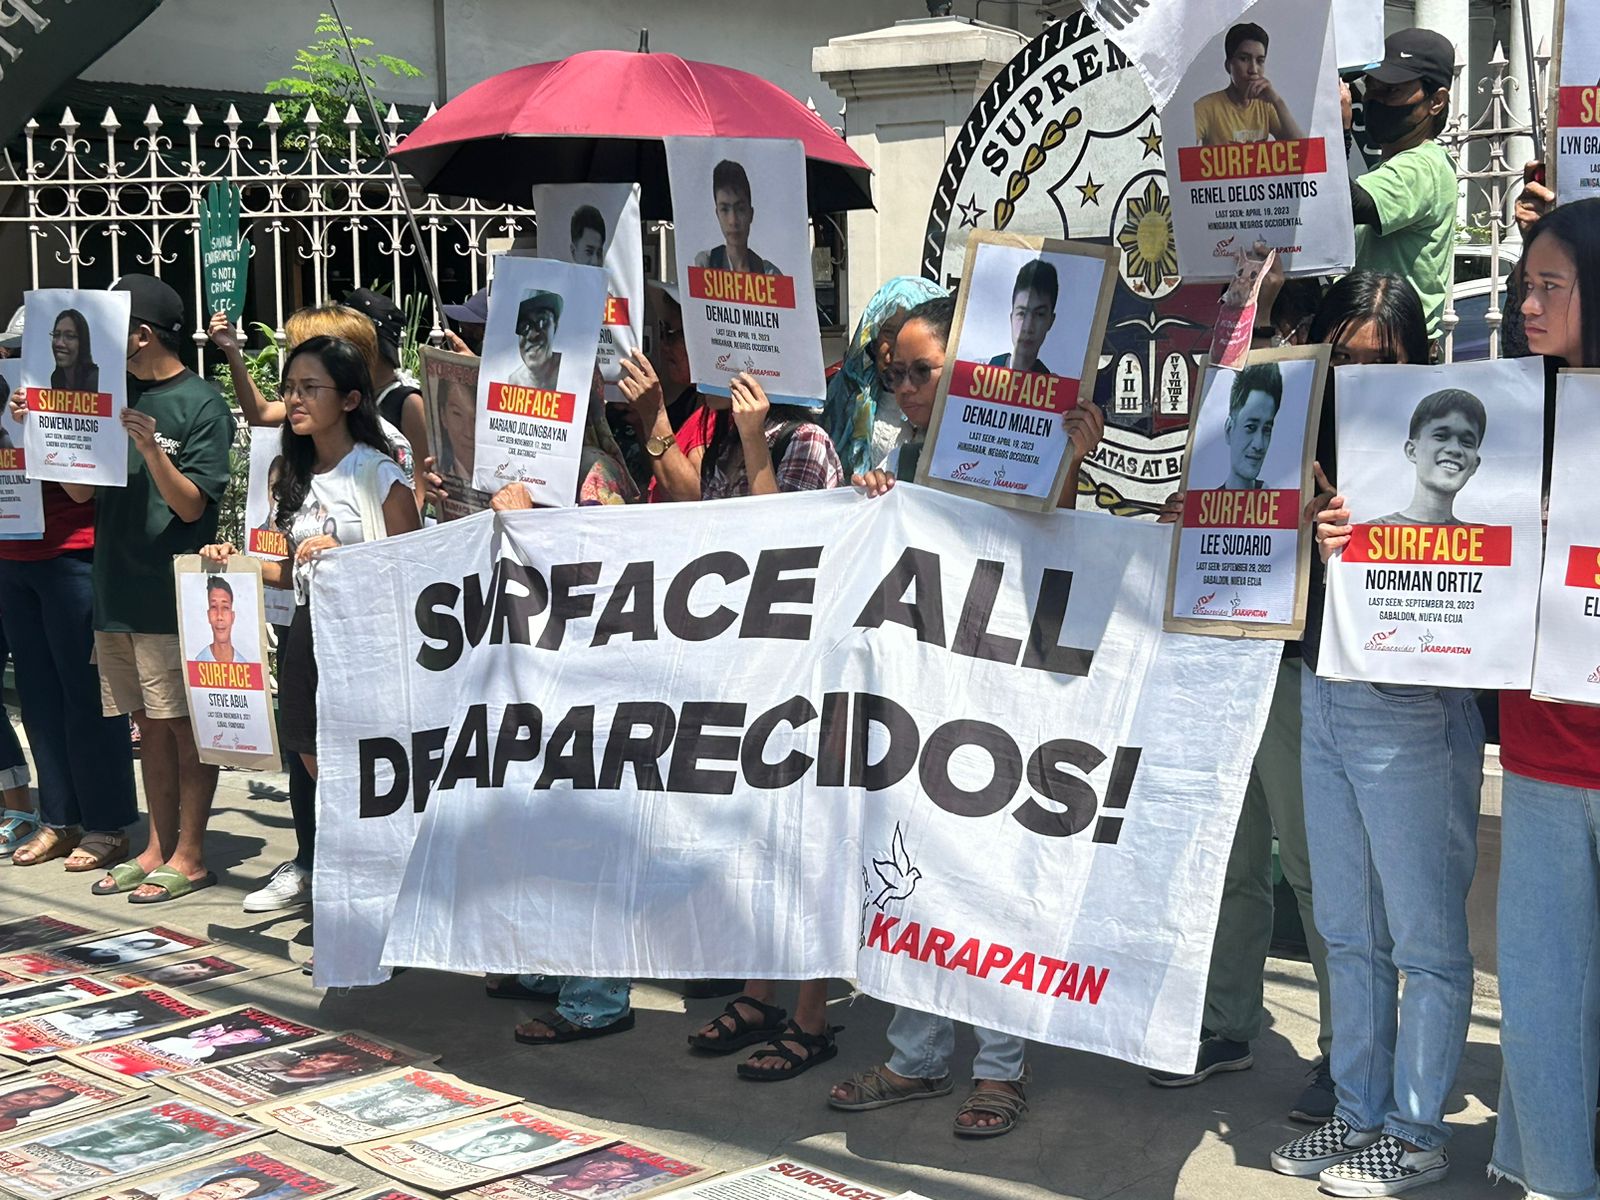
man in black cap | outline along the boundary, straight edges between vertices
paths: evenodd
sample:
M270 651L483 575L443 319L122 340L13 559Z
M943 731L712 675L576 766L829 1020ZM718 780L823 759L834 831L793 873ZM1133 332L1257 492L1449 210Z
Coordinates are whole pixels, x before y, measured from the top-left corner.
M562 355L553 349L563 305L562 298L556 293L542 290L530 293L518 306L516 327L520 364L510 372L507 382L511 385L549 390L556 389Z
M400 376L401 355L400 348L406 331L406 314L391 298L366 288L357 288L346 297L345 303L366 315L375 324L379 347L379 369L373 379L375 398L381 415L394 427L400 429L410 443L417 460L427 455L426 425L421 391Z
M217 780L218 768L200 763L191 727L177 626L173 558L217 541L219 505L230 480L229 453L236 426L223 394L183 364L185 316L182 300L172 287L151 275L129 274L113 282L111 290L130 294L131 316L127 341L128 403L120 418L129 438L127 486L119 488L62 484L75 501L96 497L95 550L92 573L96 660L105 715L130 714L139 727L141 769L150 818L146 850L93 887L97 895L131 891L132 903L160 903L216 882L204 863L203 842Z
M1457 180L1451 160L1436 140L1448 118L1455 52L1449 40L1432 30L1416 28L1398 31L1386 40L1384 61L1367 73L1363 107L1366 130L1383 155L1382 163L1350 184L1357 230L1356 268L1399 274L1416 288L1428 317L1430 338L1438 338L1446 300L1458 202ZM1345 129L1351 126L1351 110L1345 103Z
M444 316L456 327L453 331L446 331L445 337L449 348L457 352L475 355L481 354L483 338L488 318L489 287L485 286L459 305L445 305L443 309Z

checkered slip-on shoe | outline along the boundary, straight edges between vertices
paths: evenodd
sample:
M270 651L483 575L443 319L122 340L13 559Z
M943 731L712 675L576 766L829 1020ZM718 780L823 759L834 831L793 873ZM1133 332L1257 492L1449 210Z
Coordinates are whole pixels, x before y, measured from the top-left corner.
M1412 1152L1396 1137L1385 1134L1367 1148L1322 1172L1320 1180L1323 1190L1331 1195L1345 1197L1368 1197L1391 1196L1442 1180L1448 1172L1448 1157L1443 1148Z
M1298 1177L1312 1177L1356 1155L1380 1139L1379 1131L1359 1132L1341 1117L1336 1117L1306 1134L1279 1147L1271 1156L1271 1168L1278 1173Z

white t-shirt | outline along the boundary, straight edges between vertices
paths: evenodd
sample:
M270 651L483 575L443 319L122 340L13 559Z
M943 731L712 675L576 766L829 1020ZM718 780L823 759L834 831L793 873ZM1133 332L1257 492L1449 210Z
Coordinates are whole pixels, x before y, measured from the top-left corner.
M292 520L288 536L291 559L302 542L322 534L332 535L342 547L363 542L362 505L357 492L365 465L377 459L377 495L369 499L372 506L380 509L395 484L407 485L398 464L370 446L358 444L331 470L313 475L306 499ZM294 585L297 604L307 604L313 563L309 561L294 566Z

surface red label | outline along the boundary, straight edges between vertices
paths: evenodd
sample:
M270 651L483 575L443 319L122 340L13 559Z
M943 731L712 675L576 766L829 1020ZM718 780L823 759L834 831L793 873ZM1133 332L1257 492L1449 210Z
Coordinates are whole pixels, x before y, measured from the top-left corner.
M0 471L26 471L25 452L22 447L0 448Z
M527 387L492 381L489 387L488 410L528 419L570 423L575 409L575 393Z
M27 388L25 394L26 403L29 410L37 413L105 417L110 417L112 409L112 396L108 393L46 388Z
M1562 87L1559 92L1558 107L1558 125L1563 128L1600 126L1600 87L1592 86Z
M1568 562L1565 583L1569 587L1600 590L1600 547L1582 546L1575 545L1569 548Z
M1343 555L1345 562L1423 566L1458 567L1510 566L1512 557L1512 528L1508 526L1443 525L1355 525Z
M251 529L248 535L248 550L252 553L276 557L287 557L289 550L286 536L282 531L274 530Z
M1199 182L1263 177L1319 174L1327 171L1325 140L1319 137L1295 140L1224 144L1212 146L1180 148L1179 153L1180 181Z
M758 274L721 269L691 267L689 271L689 289L691 297L702 300L780 308L795 308L795 287L793 278L788 276Z
M952 373L949 395L954 398L986 401L1025 409L1062 413L1076 406L1080 382L1072 378L1034 372L1019 371L1003 366L957 360Z
M629 301L627 297L608 296L603 323L607 325L627 326L631 324Z
M209 689L263 690L263 679L262 664L241 662L225 663L190 661L187 665L188 680L191 687Z
M1255 490L1209 489L1188 492L1185 498L1183 525L1188 528L1245 528L1294 529L1298 525L1300 493L1297 489L1263 489Z

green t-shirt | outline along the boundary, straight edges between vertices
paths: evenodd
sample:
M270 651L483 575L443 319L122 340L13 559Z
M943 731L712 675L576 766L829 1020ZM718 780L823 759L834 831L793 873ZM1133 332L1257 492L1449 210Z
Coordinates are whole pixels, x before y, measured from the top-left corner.
M1358 226L1355 268L1394 273L1407 279L1417 290L1427 315L1429 338L1438 338L1445 304L1451 256L1455 239L1458 198L1456 174L1447 153L1432 140L1391 157L1355 181L1373 201L1379 215L1381 234L1371 225Z
M164 501L131 437L128 441L128 480L126 488L101 487L96 490L95 548L93 565L94 621L96 630L160 634L177 633L173 556L195 552L216 540L220 502L230 479L230 449L234 433L234 419L220 391L188 369L157 385L128 377L129 406L156 418L156 439L181 472L209 499L200 520L184 523Z

